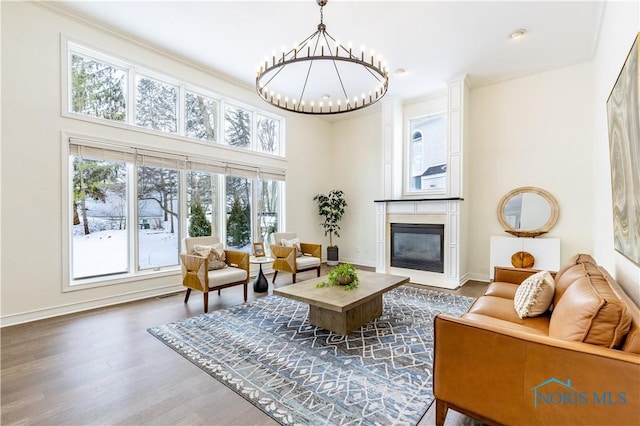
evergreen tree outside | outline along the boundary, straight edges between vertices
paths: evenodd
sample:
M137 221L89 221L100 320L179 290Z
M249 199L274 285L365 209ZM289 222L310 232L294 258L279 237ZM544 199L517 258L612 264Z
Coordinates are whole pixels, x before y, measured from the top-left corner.
M137 77L136 115L136 124L140 126L166 132L173 133L177 133L177 87L163 82L144 77Z
M86 235L90 234L87 209L86 204L87 199L104 202L106 201L108 189L117 183L118 172L123 173L123 165L103 161L87 160L76 157L73 162L73 224L76 225L80 224L80 215L82 215L84 234Z
M207 220L206 216L205 211L200 202L195 201L191 203L190 210L191 208L191 214L189 228L189 236L192 237L207 236L211 236L211 223Z
M227 222L227 243L230 247L241 248L247 245L250 241L250 210L246 207L242 206L239 199L236 198L233 203Z
M225 106L225 140L228 145L243 148L251 148L251 129L252 125L251 120L251 112L230 106Z
M108 65L79 55L73 54L71 63L72 73L72 111L89 116L118 121L126 121L126 92L127 72Z

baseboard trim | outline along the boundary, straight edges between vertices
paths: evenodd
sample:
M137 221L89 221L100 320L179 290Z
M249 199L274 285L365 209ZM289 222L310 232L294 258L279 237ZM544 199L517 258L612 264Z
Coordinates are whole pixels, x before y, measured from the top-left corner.
M10 315L0 317L0 329L5 327L75 313L125 303L176 292L185 289L181 284L175 284L147 290L136 291L123 294L63 305Z
M470 273L465 275L466 279L466 281L465 282L470 280L475 281L486 282L490 282L490 278L489 275L485 274Z
M375 267L375 262L368 262L361 259L356 259L345 257L343 257L339 259L340 264L341 263L350 263L356 266L370 267L373 268Z

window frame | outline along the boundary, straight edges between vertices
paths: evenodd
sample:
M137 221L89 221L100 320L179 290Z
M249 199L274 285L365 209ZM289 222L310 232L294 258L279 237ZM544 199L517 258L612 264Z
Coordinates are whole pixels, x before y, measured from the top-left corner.
M155 71L148 67L142 66L134 62L111 54L61 34L61 116L154 135L160 135L207 146L214 144L231 150L251 151L257 154L272 157L285 158L285 140L286 118L230 97L222 95L201 86L173 77L168 74ZM74 52L127 71L127 119L123 121L115 121L86 115L72 111L71 57ZM148 77L177 87L177 129L176 133L165 132L139 126L135 124L136 116L136 79L138 75ZM186 136L186 126L185 105L186 91L201 95L214 100L218 102L218 125L216 142ZM238 148L227 145L225 141L224 126L225 122L224 111L227 104L246 110L250 113L252 122L250 148ZM263 115L280 122L280 131L278 145L278 152L272 153L265 152L257 149L257 125L258 115Z
M179 264L141 270L139 263L138 204L138 166L143 165L130 160L124 160L127 168L127 221L131 226L127 226L128 248L128 272L77 279L73 279L73 227L72 222L73 172L70 145L75 144L96 149L110 149L131 154L139 151L143 155L155 155L177 163L184 160L184 167L176 167L178 172L179 220L176 230L180 244L183 238L188 235L187 222L187 198L186 177L188 171L196 171L209 172L218 179L219 190L218 197L218 223L221 241L226 241L226 196L224 188L225 169L236 170L243 176L251 180L251 206L257 206L257 185L263 169L268 179L279 181L280 198L279 203L280 216L278 224L280 229L284 229L284 185L287 169L276 169L272 167L221 162L217 159L193 156L177 152L151 151L147 146L99 137L95 137L61 131L61 155L60 160L62 165L61 182L63 204L61 214L62 228L62 291L66 292L177 275L181 269ZM252 241L258 234L258 214L257 207L252 207L250 229ZM211 170L203 170L198 166L190 167L191 162L195 164L211 164Z
M405 122L405 128L403 144L404 151L402 168L403 172L403 195L408 196L421 196L446 195L448 191L450 177L448 172L449 168L449 161L448 130L444 131L444 142L445 150L444 154L447 173L445 176L445 184L444 188L432 189L412 190L411 181L411 177L412 160L411 153L414 133L420 132L420 138L424 141L425 133L421 130L413 130L411 125L412 121L440 116L444 117L446 127L448 118L446 111L439 111L437 112L409 117Z

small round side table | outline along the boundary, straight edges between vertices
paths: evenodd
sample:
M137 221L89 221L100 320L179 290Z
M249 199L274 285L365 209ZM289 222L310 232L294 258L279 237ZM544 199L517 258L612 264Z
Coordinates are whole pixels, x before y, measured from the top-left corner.
M268 291L268 282L262 270L262 264L270 263L274 261L274 259L270 257L258 257L250 256L250 264L259 264L259 273L255 278L253 286L254 292L263 293Z

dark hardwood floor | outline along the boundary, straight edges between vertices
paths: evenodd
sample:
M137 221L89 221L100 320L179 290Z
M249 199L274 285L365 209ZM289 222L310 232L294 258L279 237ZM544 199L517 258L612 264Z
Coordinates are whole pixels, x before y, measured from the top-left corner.
M1 425L172 424L232 425L277 425L275 421L241 397L164 345L145 330L150 327L200 314L203 310L202 293L193 293L188 304L183 304L184 292L4 328L0 330L1 344ZM213 291L210 296L210 311L243 303L242 286L222 290L220 297ZM454 292L475 297L482 293L487 283L471 282ZM476 424L470 419L450 410L447 425L467 425ZM435 403L420 422L421 426L435 424ZM290 283L290 275L279 276L276 285L281 286ZM314 272L299 273L299 280L315 277ZM255 294L249 289L249 300L266 296Z

